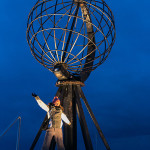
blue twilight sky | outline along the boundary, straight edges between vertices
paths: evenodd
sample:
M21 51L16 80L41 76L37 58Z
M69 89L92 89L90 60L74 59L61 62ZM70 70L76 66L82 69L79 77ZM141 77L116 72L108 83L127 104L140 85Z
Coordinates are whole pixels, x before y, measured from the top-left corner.
M105 136L112 150L150 150L150 48L149 44L150 36L150 8L149 10L150 0L127 0L123 1L119 0L105 0L112 10L115 18L117 39L108 58L104 64L103 64L94 71L85 83L86 85L83 90ZM45 115L45 112L40 109L31 95L32 92L37 93L45 103L51 101L57 90L55 86L56 79L54 75L37 62L32 56L26 40L26 27L28 14L36 2L36 0L1 0L0 9L0 53L1 51L0 65L0 133L18 116L22 116L21 133L20 150L28 150L38 130ZM0 149L2 150L15 149L17 129L17 123L10 130L0 141ZM94 146L95 149L104 149L102 142L97 142ZM40 149L40 147L44 136L44 132L40 139L36 149ZM84 149L83 143L79 141L78 149ZM79 140L83 141L79 130ZM93 136L97 137L95 130ZM100 141L96 137L94 141ZM91 126L90 132L93 130Z

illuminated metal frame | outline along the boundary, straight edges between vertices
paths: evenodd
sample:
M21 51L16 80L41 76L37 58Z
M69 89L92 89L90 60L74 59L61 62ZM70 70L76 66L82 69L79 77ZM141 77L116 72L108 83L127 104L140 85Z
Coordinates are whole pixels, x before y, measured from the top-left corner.
M56 94L61 100L65 112L71 121L71 126L64 125L64 142L66 150L77 150L77 125L76 117L78 113L79 120L86 149L87 150L92 150L93 148L88 129L84 115L83 110L80 99L81 97L84 102L94 123L99 134L107 150L111 150L103 134L85 97L81 88L89 76L91 72L104 62L107 58L115 41L116 34L115 31L114 18L112 12L106 3L102 0L38 0L37 2L30 12L28 17L27 30L27 40L32 54L38 62L55 74L54 70L55 66L60 65L64 65L67 73L78 80L59 81L56 85L60 87L59 88ZM47 116L46 116L34 140L30 149L34 149L35 146L47 121ZM52 141L50 149L53 150L55 149L55 142L53 139Z
M30 13L28 18L27 29L27 40L30 47L32 53L36 60L49 70L53 72L54 66L58 63L62 63L67 65L67 70L71 73L76 75L80 77L83 82L87 79L91 71L95 69L105 61L108 56L115 41L116 34L115 33L114 17L110 9L106 3L102 0L53 0L38 0L34 7L32 9Z

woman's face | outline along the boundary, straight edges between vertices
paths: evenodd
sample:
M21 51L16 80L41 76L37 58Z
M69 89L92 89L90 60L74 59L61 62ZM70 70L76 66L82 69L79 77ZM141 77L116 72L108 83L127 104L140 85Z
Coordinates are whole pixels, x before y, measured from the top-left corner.
M60 106L60 101L56 101L54 104L56 105L54 106Z

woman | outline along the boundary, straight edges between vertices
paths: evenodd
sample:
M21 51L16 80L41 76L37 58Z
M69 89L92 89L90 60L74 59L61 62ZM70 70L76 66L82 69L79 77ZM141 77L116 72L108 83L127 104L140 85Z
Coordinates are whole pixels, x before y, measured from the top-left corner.
M66 116L63 112L63 108L60 104L60 101L58 97L56 95L54 98L52 102L48 105L45 104L36 94L32 93L32 96L35 97L36 100L39 106L47 112L47 115L49 120L49 124L47 129L46 130L45 138L43 143L42 150L49 150L50 145L53 137L54 136L57 145L57 149L60 150L65 150L64 146L63 141L62 126L63 124L62 120L69 125L71 124L67 117Z

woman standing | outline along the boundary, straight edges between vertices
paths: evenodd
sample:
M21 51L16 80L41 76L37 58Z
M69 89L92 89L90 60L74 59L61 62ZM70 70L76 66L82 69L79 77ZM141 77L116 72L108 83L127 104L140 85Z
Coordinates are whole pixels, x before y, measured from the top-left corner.
M67 117L66 116L63 112L63 108L60 104L60 101L58 97L56 95L54 98L52 102L48 105L45 104L36 94L32 93L32 96L35 97L36 100L38 104L41 108L47 112L47 115L49 120L49 124L47 129L46 130L45 138L43 143L42 150L49 150L50 145L53 137L54 137L57 145L57 149L60 150L65 150L64 146L63 141L62 126L63 124L62 120L69 125L71 124Z

